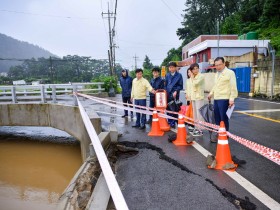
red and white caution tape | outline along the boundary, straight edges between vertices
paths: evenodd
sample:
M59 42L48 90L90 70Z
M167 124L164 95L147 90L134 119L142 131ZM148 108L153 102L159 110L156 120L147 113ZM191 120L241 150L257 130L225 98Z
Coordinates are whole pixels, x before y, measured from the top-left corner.
M157 110L156 109L143 106L135 105L131 104L130 106L129 104L127 105L126 103L118 102L110 100L87 95L86 94L76 93L76 95L84 97L95 101L112 107L123 109L130 111L134 111L143 114L151 115L154 113L151 111L149 111L149 109L153 110ZM159 113L158 115L165 118L177 120L178 119L173 117L165 114ZM137 109L131 108L131 107L135 107L139 109ZM120 104L122 105L117 105ZM125 104L126 106L123 105Z
M230 133L231 132L227 132L228 136L239 143L248 148L254 151L272 161L280 165L280 152L277 151L259 144L248 140Z
M264 146L248 140L230 133L231 132L227 132L228 136L239 143L263 156L279 165L280 165L280 152ZM127 110L129 111L133 111L144 114L152 115L153 114L152 110L153 111L157 109L153 108L142 106L124 103L115 101L108 99L100 98L79 93L75 94L104 104L109 106ZM183 115L182 115L186 120L191 121L187 123L193 124L198 127L212 132L218 132L220 126L213 124L202 121L195 120L192 118L187 117ZM177 120L179 119L173 117L166 114L158 113L159 116L165 118ZM175 114L177 115L181 115L180 113L167 110L165 110L165 113ZM139 109L130 108L135 107Z

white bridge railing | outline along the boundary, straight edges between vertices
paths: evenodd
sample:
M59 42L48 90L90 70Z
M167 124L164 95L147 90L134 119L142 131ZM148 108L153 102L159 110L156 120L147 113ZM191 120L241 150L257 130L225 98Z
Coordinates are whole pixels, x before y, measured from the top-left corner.
M13 103L18 103L18 101L24 101L28 100L35 101L39 101L45 104L47 100L52 100L52 103L56 103L58 99L62 99L66 97L64 96L70 95L74 92L85 92L100 93L104 91L104 88L102 88L103 82L95 82L93 83L83 83L61 84L53 84L31 85L22 85L4 86L0 86L0 103L6 101L10 101ZM98 88L90 88L89 89L90 85L96 85ZM73 97L74 104L77 105L75 101L75 97Z

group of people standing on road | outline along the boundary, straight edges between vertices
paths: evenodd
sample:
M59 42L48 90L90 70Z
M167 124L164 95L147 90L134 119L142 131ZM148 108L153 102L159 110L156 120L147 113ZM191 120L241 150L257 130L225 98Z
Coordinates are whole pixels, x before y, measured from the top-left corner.
M174 101L178 101L180 96L180 92L183 88L183 78L177 68L177 64L174 62L170 62L168 66L169 71L164 80L160 77L160 70L157 66L152 69L153 77L149 83L143 76L143 69L135 69L136 77L134 80L128 74L128 70L122 70L122 75L120 79L120 84L122 88L122 95L123 103L130 104L134 101L134 105L146 106L146 92L149 91L150 97L150 101L149 108L155 108L155 91L161 89L165 89L167 94L167 103ZM229 129L229 120L226 113L228 109L234 105L234 101L238 94L236 83L235 73L226 67L224 57L217 57L214 61L214 63L216 70L214 85L207 97L210 102L213 96L214 99L214 113L216 125L220 125L220 121L224 121L227 132ZM186 99L188 104L191 103L193 110L193 118L197 121L204 121L199 111L200 108L204 105L205 79L204 75L200 72L198 63L192 63L187 71L186 92ZM152 122L152 116L150 116L148 121L146 121L146 115L136 112L136 122L132 127L141 129L145 129L145 124ZM189 132L191 132L193 136L200 136L204 134L196 123L193 125L189 124L188 127ZM168 119L168 122L171 127L175 127L176 120L172 119ZM217 135L211 136L211 142L217 142ZM129 112L125 109L123 117L127 117ZM177 115L172 114L173 117L177 118ZM131 116L133 119L133 113L131 110Z

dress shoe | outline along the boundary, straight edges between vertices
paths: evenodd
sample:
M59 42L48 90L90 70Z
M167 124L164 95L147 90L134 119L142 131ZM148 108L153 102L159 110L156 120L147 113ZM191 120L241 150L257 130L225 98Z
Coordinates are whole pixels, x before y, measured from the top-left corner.
M174 129L176 128L176 125L174 124L170 124L170 127Z
M128 116L129 115L123 115L122 118L124 118Z
M133 128L139 128L141 126L137 125L132 125Z
M211 133L210 142L213 143L217 143L218 139L218 133Z
M150 119L146 121L146 124L151 124L152 123L152 119L151 121Z
M147 127L144 125L139 128L142 130L146 128Z

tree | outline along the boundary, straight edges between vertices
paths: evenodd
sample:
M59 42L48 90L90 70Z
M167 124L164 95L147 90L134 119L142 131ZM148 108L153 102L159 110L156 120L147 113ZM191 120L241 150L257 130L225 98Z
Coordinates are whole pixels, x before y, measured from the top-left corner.
M20 66L11 67L8 73L8 77L14 79L24 79L28 81L38 80L42 80L49 81L53 83L57 83L80 82L88 82L95 78L97 78L102 75L103 76L110 76L109 65L108 60L100 60L92 59L89 57L73 55L75 56L67 55L62 58L50 57L50 59L42 58L34 59L34 58L26 60ZM119 75L121 71L122 67L117 63L115 70Z
M147 69L151 70L153 67L153 65L150 60L148 56L146 54L145 57L143 64L143 69Z
M242 0L218 0L214 1L204 0L187 0L185 4L186 8L184 11L184 19L182 23L183 27L178 29L177 34L181 40L183 40L182 46L194 39L198 36L204 34L217 34L216 29L217 21L222 22L228 17L234 13L234 12L239 10Z
M163 66L167 66L169 62L174 61L180 61L181 59L181 55L182 47L180 47L177 49L173 48L168 51L167 56L164 60L161 65Z
M11 67L8 73L8 77L12 79L13 80L20 80L25 78L25 74L24 69L22 66L14 66L16 67Z

